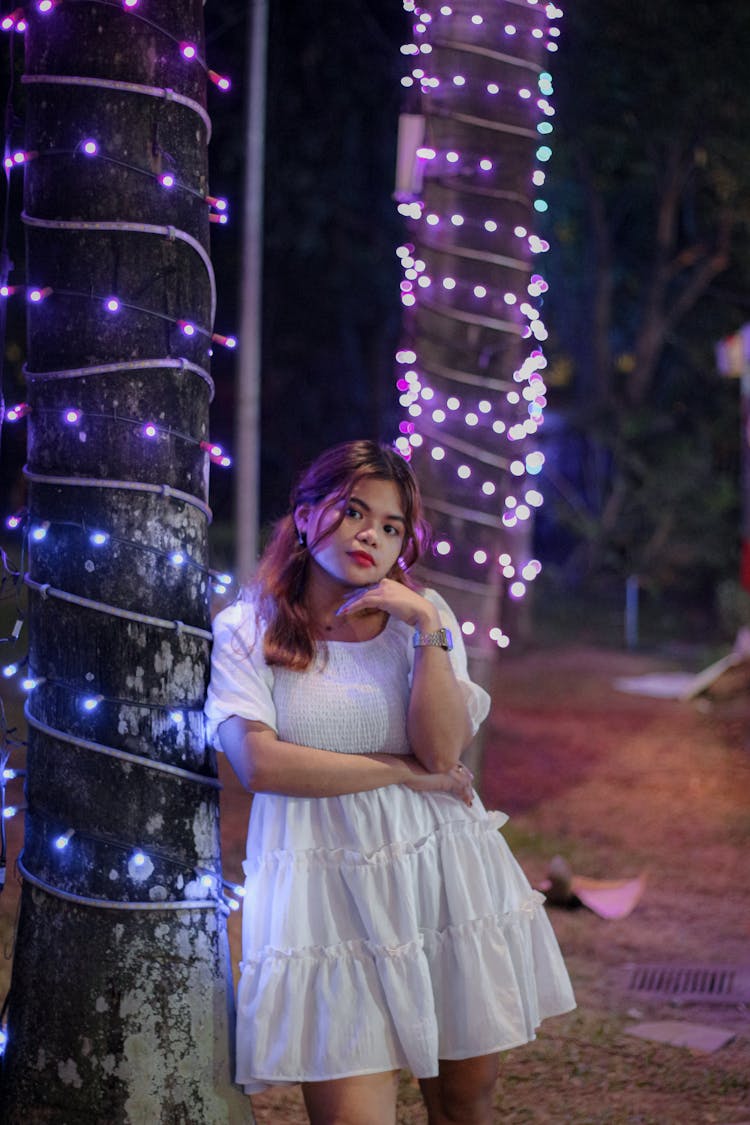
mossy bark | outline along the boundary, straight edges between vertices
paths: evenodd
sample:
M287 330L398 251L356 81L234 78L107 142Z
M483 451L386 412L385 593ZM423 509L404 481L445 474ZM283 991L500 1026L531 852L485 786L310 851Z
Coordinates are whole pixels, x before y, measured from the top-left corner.
M250 1101L232 1084L230 975L224 911L198 904L220 897L220 877L207 887L201 877L221 870L215 757L205 745L202 715L210 642L207 524L208 461L199 443L208 437L209 359L214 297L208 254L206 73L201 61L185 61L179 44L192 41L203 58L202 0L152 1L147 12L85 2L58 6L46 16L30 11L26 51L27 147L37 154L27 167L24 196L29 282L52 290L29 314L28 397L31 407L28 447L30 527L46 527L45 538L30 541L29 673L42 681L30 696L24 882L8 1011L8 1045L2 1071L2 1121L153 1125L251 1123ZM99 154L86 156L80 144L92 137ZM172 171L177 185L167 190L157 177ZM181 319L199 327L190 339L179 328ZM61 420L69 407L81 412L75 425ZM103 299L115 295L120 311L107 312ZM144 421L156 424L156 437L143 437ZM87 696L100 700L92 711L81 705ZM94 530L108 537L97 546L89 538ZM181 566L169 560L177 550L187 557ZM67 833L68 845L58 850L54 840Z

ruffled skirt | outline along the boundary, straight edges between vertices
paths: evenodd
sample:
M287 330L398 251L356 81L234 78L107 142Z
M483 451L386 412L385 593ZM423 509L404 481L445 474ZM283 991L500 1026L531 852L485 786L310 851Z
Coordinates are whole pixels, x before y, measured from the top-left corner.
M576 1006L568 976L540 894L532 890L498 830L508 817L485 811L477 797L471 810L449 795L416 793L403 786L334 798L305 799L260 794L254 798L248 838L243 926L243 954L237 1004L237 1079L250 1094L272 1084L322 1080L407 1068L419 1079L438 1074L438 1059L462 1059L506 1049L532 1040L541 1020Z

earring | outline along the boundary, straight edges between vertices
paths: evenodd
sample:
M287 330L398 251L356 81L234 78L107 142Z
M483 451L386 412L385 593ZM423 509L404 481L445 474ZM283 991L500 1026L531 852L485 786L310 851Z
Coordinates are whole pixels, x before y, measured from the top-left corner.
M296 529L297 533L297 540L299 545L305 547L306 545L306 535L298 529Z

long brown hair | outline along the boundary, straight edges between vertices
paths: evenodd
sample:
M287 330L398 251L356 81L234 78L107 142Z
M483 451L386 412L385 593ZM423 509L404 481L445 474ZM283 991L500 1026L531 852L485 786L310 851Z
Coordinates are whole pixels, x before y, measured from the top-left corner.
M277 522L250 588L259 621L265 628L263 650L266 663L303 671L312 662L319 644L304 599L310 564L310 544L299 541L293 514L300 505L316 507L325 502L326 511L341 506L340 517L318 538L317 542L331 534L343 521L346 501L358 481L365 477L394 482L399 492L405 523L404 539L400 557L387 576L410 586L416 585L407 573L418 559L428 539L429 530L423 518L419 488L413 471L406 461L392 449L368 440L359 440L339 444L320 455L301 476L291 492L289 513Z

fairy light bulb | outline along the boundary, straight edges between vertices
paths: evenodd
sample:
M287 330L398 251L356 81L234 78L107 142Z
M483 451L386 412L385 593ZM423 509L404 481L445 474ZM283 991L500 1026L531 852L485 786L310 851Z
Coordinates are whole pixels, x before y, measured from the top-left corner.
M13 677L17 673L18 669L18 664L13 663L3 667L2 672L3 677L8 679Z
M81 421L82 413L78 408L68 408L63 413L63 421L68 425L76 425Z
M470 620L467 620L461 623L461 629L463 634L467 636L472 636L476 630L476 626L474 622Z
M31 537L34 541L39 542L43 541L46 537L48 532L49 523L47 522L32 529L31 533Z
M183 320L179 320L178 325L185 336L189 338L195 336L197 330L195 325L191 322Z
M479 565L482 565L486 563L488 559L488 556L486 551L480 549L475 551L473 555L473 561Z
M224 92L228 91L231 87L231 80L226 76L221 75L214 71L209 69L207 73L210 80L219 89Z
M174 187L176 182L174 174L170 172L161 173L158 178L161 185L165 188L170 189Z
M197 58L197 49L195 45L189 42L182 42L180 45L180 51L184 59L188 61L191 61Z
M137 867L143 866L146 862L146 858L145 854L141 851L136 851L132 857L132 863Z
M153 423L146 423L142 428L142 432L143 436L150 439L155 439L158 435L158 427Z
M187 557L183 551L175 551L170 554L169 558L171 563L176 566L181 566L185 564L187 560Z
M27 403L20 403L7 410L6 415L6 420L12 422L18 421L30 412L30 405Z
M182 711L176 710L171 710L169 716L171 721L177 725L184 725L184 715Z
M60 835L55 839L54 844L57 850L62 851L66 849L70 840L76 832L71 828L64 833Z
M111 313L116 313L120 311L121 307L121 303L118 298L113 296L106 299L105 305L106 310Z
M89 138L81 143L81 149L84 154L88 156L96 156L99 152L99 147L98 143L95 139Z
M108 542L110 537L107 533L100 531L93 531L89 536L90 543L95 546L103 546Z
M52 292L52 288L47 286L45 287L34 287L28 290L28 298L31 303L38 304L45 300Z
M436 553L442 556L447 556L451 551L451 544L446 540L440 540L435 545L435 549Z

